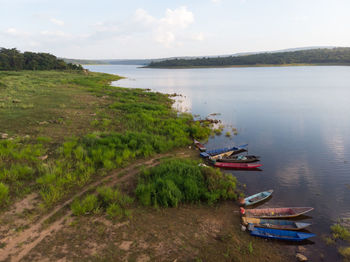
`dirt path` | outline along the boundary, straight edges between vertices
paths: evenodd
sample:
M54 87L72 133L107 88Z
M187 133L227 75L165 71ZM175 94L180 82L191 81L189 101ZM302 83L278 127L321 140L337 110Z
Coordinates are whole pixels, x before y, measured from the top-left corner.
M60 230L64 225L68 217L72 215L70 210L65 211L65 214L51 224L45 227L45 222L57 214L57 213L62 211L71 204L74 199L81 196L88 191L97 187L111 179L109 185L114 185L125 180L138 173L141 166L151 167L157 165L160 159L174 155L171 152L166 154L162 154L145 161L139 161L125 168L112 173L101 180L93 183L58 206L53 210L42 218L37 222L21 232L14 236L9 236L1 241L5 243L5 247L1 249L0 256L0 261L19 261L47 236ZM175 155L177 156L189 156L182 152ZM120 177L117 176L123 173L127 173L124 176Z

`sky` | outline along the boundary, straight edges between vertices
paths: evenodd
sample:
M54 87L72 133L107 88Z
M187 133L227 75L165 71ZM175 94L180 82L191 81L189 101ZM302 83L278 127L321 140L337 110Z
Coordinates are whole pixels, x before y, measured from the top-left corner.
M22 51L47 52L59 57L87 59L124 59L155 58L181 56L200 56L232 54L242 52L269 51L290 48L314 46L350 46L350 0L344 0L150 0L58 0L0 0L0 47L9 48L16 48Z

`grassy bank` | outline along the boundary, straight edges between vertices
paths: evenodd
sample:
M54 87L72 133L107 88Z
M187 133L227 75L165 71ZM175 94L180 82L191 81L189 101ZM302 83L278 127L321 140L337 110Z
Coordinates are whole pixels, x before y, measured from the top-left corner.
M149 92L139 89L126 89L110 86L109 81L118 80L118 76L94 73L58 72L27 72L0 72L0 123L2 136L6 139L0 140L0 179L3 197L0 204L4 205L18 196L22 196L36 190L39 190L45 205L50 206L91 181L97 176L105 174L109 170L124 166L132 159L146 157L190 144L192 137L202 138L208 136L209 129L193 121L192 116L188 114L179 115L171 108L172 102L167 95Z

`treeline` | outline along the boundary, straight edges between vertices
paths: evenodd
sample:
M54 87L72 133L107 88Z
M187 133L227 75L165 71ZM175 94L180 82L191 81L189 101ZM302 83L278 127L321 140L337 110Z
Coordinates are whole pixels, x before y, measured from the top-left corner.
M53 55L46 53L42 53L26 52L22 53L15 48L12 49L0 48L0 70L12 71L15 70L17 71L22 70L83 70L82 65L76 65L71 63L67 63Z
M300 64L350 64L350 48L346 47L347 48L320 49L316 49L297 51L289 52L267 53L261 53L252 55L211 58L183 59L175 59L155 62L151 62L148 67L154 67L158 68L165 67L207 67L230 66L245 66L268 65L277 65Z

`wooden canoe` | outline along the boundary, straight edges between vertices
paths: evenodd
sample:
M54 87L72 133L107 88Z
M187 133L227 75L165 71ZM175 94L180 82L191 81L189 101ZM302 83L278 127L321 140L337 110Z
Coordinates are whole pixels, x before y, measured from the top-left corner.
M253 205L263 201L270 197L272 195L273 191L274 190L270 190L262 192L261 192L248 197L244 199L244 202L245 206Z
M243 169L255 169L262 166L262 164L258 164L244 163L233 163L219 162L215 162L214 165L215 167L226 168Z
M244 216L245 215L246 217L265 218L287 218L296 217L311 211L315 208L309 207L286 207L284 208L268 208L254 209L250 209L244 210L245 212Z
M236 147L229 147L212 150L208 150L205 152L203 152L199 155L204 158L212 157L216 158L220 156L221 155L222 157L226 155L229 156L229 155L238 154L246 151L245 147L249 146L246 143L245 145L241 145Z
M270 239L274 239L292 241L296 241L298 242L315 236L315 234L309 233L304 233L293 231L264 228L255 228L249 233L253 236L255 236Z
M221 162L238 163L250 163L260 161L260 157L252 155L243 156L241 155L237 156L235 155L231 155L229 156L225 156L221 158L217 158L217 161Z
M194 140L194 143L197 148L201 151L206 151L206 147L198 141L196 140Z
M272 219L262 219L256 218L242 217L243 224L247 226L248 225L252 225L255 227L268 228L284 230L289 230L296 231L304 229L312 224L310 223L305 223L292 221L288 220Z

